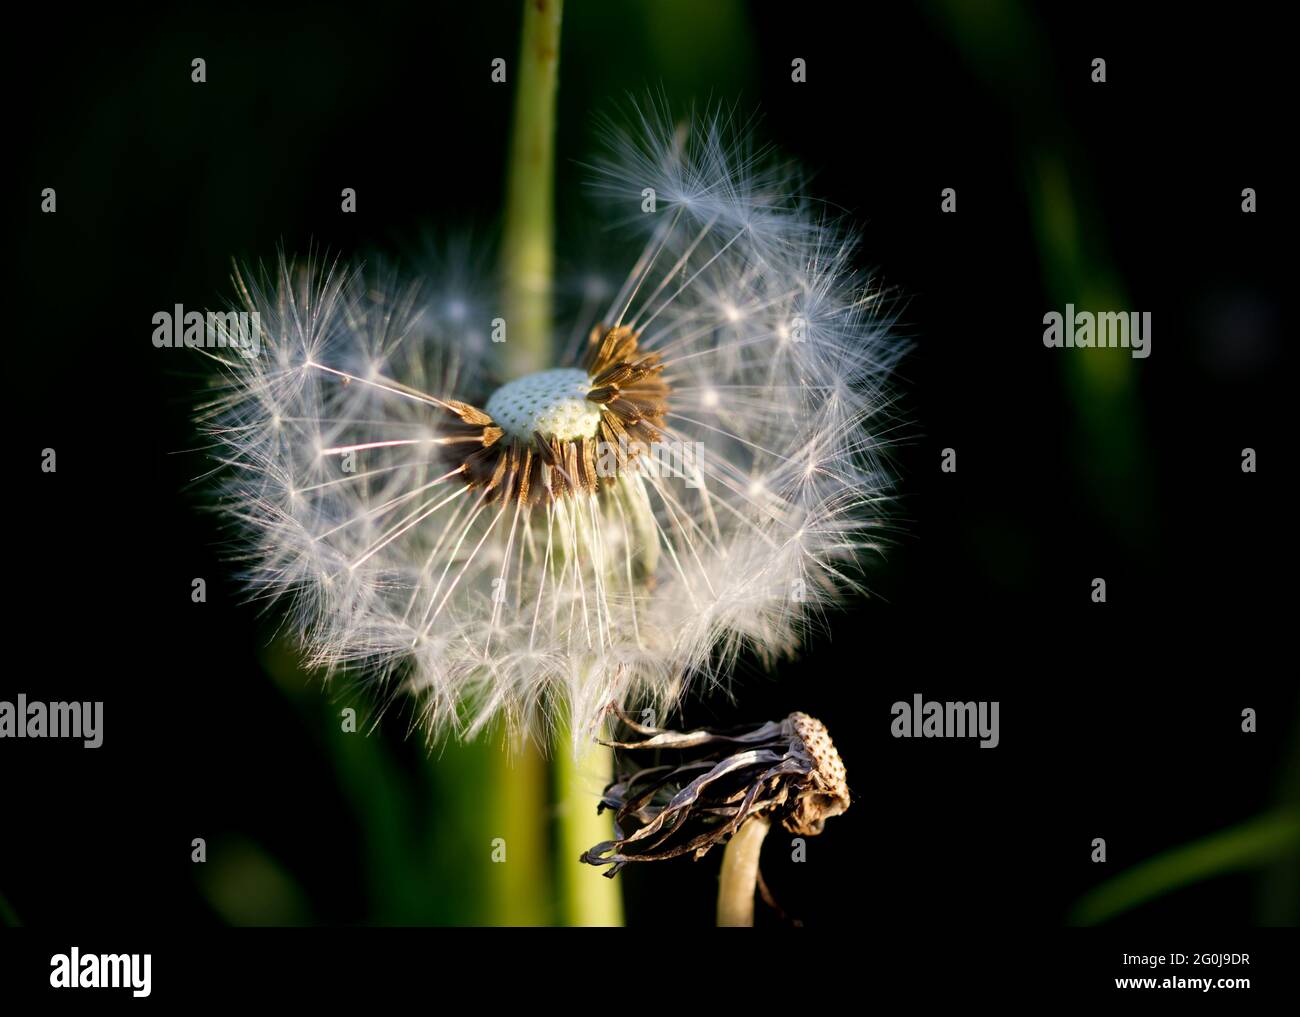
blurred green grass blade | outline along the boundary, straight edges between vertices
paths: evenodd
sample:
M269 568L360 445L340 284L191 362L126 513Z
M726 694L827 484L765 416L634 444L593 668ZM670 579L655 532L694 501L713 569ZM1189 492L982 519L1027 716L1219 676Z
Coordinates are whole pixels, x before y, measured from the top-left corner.
M1300 848L1300 811L1287 809L1273 812L1162 853L1099 885L1079 899L1071 915L1071 925L1094 925L1102 923L1172 891L1218 875L1263 865Z
M0 893L0 925L12 928L21 927L22 923L16 912L12 907L3 893Z
M334 768L335 780L346 804L346 824L354 822L360 838L368 924L392 926L543 925L550 915L552 886L547 878L545 824L542 808L546 791L541 758L508 758L500 726L483 734L474 744L446 744L421 761L371 728L365 705L359 701L358 731L343 734L340 729L340 708L350 700L321 694L319 677L310 677L301 670L297 654L289 644L275 642L263 657L264 667L302 716L305 726L320 735L320 744ZM508 864L492 863L492 840L502 836L509 847Z
M282 865L259 845L244 837L228 836L212 846L207 864L198 867L199 885L209 903L227 924L239 927L297 927L312 924L312 916L306 895L296 881Z
M1106 242L1105 222L1071 138L1060 131L1063 104L1041 55L1050 51L1032 6L1013 0L994 0L976 5L953 0L932 0L927 8L975 73L995 92L1016 122L1028 209L1036 237L1050 309L1060 310L1067 302L1092 313L1131 308ZM1114 534L1138 549L1149 545L1154 504L1148 448L1137 396L1138 369L1128 349L1095 347L1071 350L1059 359L1077 423L1072 452L1082 489Z

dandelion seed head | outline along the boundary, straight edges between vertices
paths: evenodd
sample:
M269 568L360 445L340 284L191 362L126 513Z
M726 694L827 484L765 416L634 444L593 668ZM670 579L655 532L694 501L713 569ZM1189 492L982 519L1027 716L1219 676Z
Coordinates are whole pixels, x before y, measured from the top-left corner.
M602 286L611 257L556 289L574 303L556 324L557 362L523 378L497 378L487 329L496 313L488 257L445 244L419 273L289 261L236 279L241 304L262 318L263 354L226 360L220 388L200 413L225 476L221 498L252 595L284 602L311 665L363 674L383 696L413 695L430 736L472 736L499 717L515 732L545 737L561 715L570 718L575 746L590 739L610 703L668 711L689 687L725 685L736 655L748 649L767 662L793 651L824 610L851 588L861 557L876 547L892 484L883 464L891 413L889 377L900 353L887 303L853 265L853 236L807 201L799 174L761 149L731 113L711 113L680 124L652 103L608 139L611 153L593 167L596 189L638 237L620 281ZM660 196L654 213L640 212L646 187Z

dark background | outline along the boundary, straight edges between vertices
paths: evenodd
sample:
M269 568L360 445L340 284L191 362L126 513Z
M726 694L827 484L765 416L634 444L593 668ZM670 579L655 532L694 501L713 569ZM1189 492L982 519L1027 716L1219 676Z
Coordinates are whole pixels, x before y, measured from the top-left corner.
M731 101L762 113L759 132L815 172L812 188L865 227L861 259L904 297L901 327L916 343L901 372L906 426L893 453L902 479L888 554L867 573L874 597L827 619L833 633L772 675L747 664L737 679L738 702L689 700L687 725L769 719L800 708L826 721L847 764L855 803L794 866L781 834L768 843L764 872L785 909L815 927L1054 928L1087 887L1156 853L1297 800L1300 711L1293 652L1292 376L1281 305L1294 283L1286 34L1249 5L1213 17L1082 5L600 4L569 1L561 65L559 152L560 233L585 216L577 161L593 155L592 119L628 91ZM517 52L517 4L402 8L373 4L276 12L236 5L73 19L56 33L17 41L9 63L13 331L8 405L19 456L11 486L10 649L3 697L105 700L106 744L92 752L59 742L0 742L0 893L24 925L470 922L453 824L474 807L456 798L455 750L431 758L395 715L360 749L333 746L337 700L300 676L274 637L274 619L242 604L194 479L207 469L190 419L203 365L149 343L155 310L220 306L230 294L229 262L321 247L340 254L409 250L426 231L497 228L512 92L488 81L489 60ZM1044 349L1041 318L1090 286L1154 317L1151 359L1123 361L1121 391L1090 389L1077 373L1079 351ZM1123 923L1296 923L1296 865L1212 879L1130 913ZM629 924L709 924L719 854L623 873ZM890 704L918 692L931 699L1000 700L1002 746L890 738ZM430 860L428 893L413 903L386 879L372 829L395 813L413 808ZM1078 239L1045 229L1044 165L1068 179ZM198 877L188 855L195 835L245 861ZM358 214L339 213L340 187L358 189ZM939 191L957 188L958 214L939 214ZM56 447L58 474L38 473L37 454ZM208 604L190 603L192 577L207 577ZM1259 710L1258 734L1238 730L1244 706ZM192 57L207 59L208 84L190 84ZM1090 603L1092 577L1107 578L1108 604ZM58 214L38 211L45 186L58 189ZM1107 838L1109 864L1088 862L1096 836ZM792 57L808 60L808 83L790 83ZM1107 58L1108 82L1089 82L1092 57ZM1244 186L1257 188L1259 213L1240 212ZM958 473L939 472L942 448L957 449ZM1259 473L1240 471L1245 446L1258 450Z

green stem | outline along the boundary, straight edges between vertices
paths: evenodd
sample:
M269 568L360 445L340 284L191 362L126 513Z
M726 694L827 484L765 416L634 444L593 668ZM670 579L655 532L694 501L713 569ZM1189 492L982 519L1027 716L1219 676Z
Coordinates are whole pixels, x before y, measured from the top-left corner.
M525 0L519 60L514 68L516 96L508 170L502 268L506 314L505 370L511 378L552 366L550 293L553 273L555 110L558 72L562 0Z
M597 814L597 803L614 770L612 749L595 744L576 760L567 730L556 738L554 751L558 808L558 879L561 890L562 923L569 926L620 926L623 922L621 888L618 880L605 878L596 868L581 864L578 859L582 852L613 837L612 817L609 813Z
M555 119L563 0L525 0L519 58L515 67L516 96L508 171L502 265L507 331L503 365L508 378L515 378L556 365L551 340L551 292L553 271ZM610 750L595 746L576 761L566 731L555 741L556 783L559 800L558 881L561 891L561 916L566 925L609 926L623 923L619 887L578 862L581 852L612 835L611 820L596 815L596 805L613 769Z
M752 927L754 922L755 897L758 880L761 849L771 824L764 816L754 816L744 822L727 843L724 853L719 885L716 923L718 927Z
M533 743L513 746L489 743L487 782L489 799L485 812L489 825L489 843L501 837L505 846L505 860L490 865L490 921L497 926L543 926L548 920L545 890L548 872L545 817L542 806L547 797L545 761Z
M1165 852L1135 866L1092 889L1078 901L1071 916L1072 924L1095 925L1176 889L1215 875L1260 865L1294 851L1300 840L1300 814L1293 810L1284 810L1265 815L1183 846Z

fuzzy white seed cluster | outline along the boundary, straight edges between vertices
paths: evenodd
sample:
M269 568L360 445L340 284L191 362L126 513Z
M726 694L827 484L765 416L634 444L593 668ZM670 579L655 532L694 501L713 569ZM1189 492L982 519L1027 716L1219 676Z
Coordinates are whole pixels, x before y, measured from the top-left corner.
M486 411L509 436L530 441L535 434L564 441L595 437L600 421L600 406L587 400L587 395L593 386L587 372L580 369L558 368L538 372L505 384L490 396L485 407Z
M889 304L854 264L854 238L839 220L808 199L804 180L721 112L680 123L652 104L608 132L609 150L593 169L603 223L629 226L623 276L593 288L599 269L556 284L555 369L500 383L486 326L501 312L491 258L461 247L417 271L367 271L283 261L277 271L238 280L243 308L261 313L263 356L227 358L221 388L201 412L224 483L220 500L252 594L281 601L312 665L365 677L381 698L412 695L430 735L474 736L496 717L518 732L546 736L558 716L571 717L575 744L590 738L609 703L666 713L690 685L725 683L742 648L768 661L788 653L855 580L864 555L876 547L892 488L881 456L898 425L891 412L890 376L900 353ZM637 356L655 355L666 394L656 417L664 442L692 451L679 465L654 469L643 458L596 491L576 484L561 496L492 498L479 459L486 425L467 426L463 407L474 407L514 442L534 434L570 440L595 435L599 420L580 357L597 323L635 333ZM610 240L598 252L566 251L566 262L606 266L618 260ZM633 392L608 403L630 421L640 412ZM553 480L576 463L552 459ZM654 212L642 212L646 187L656 194Z

